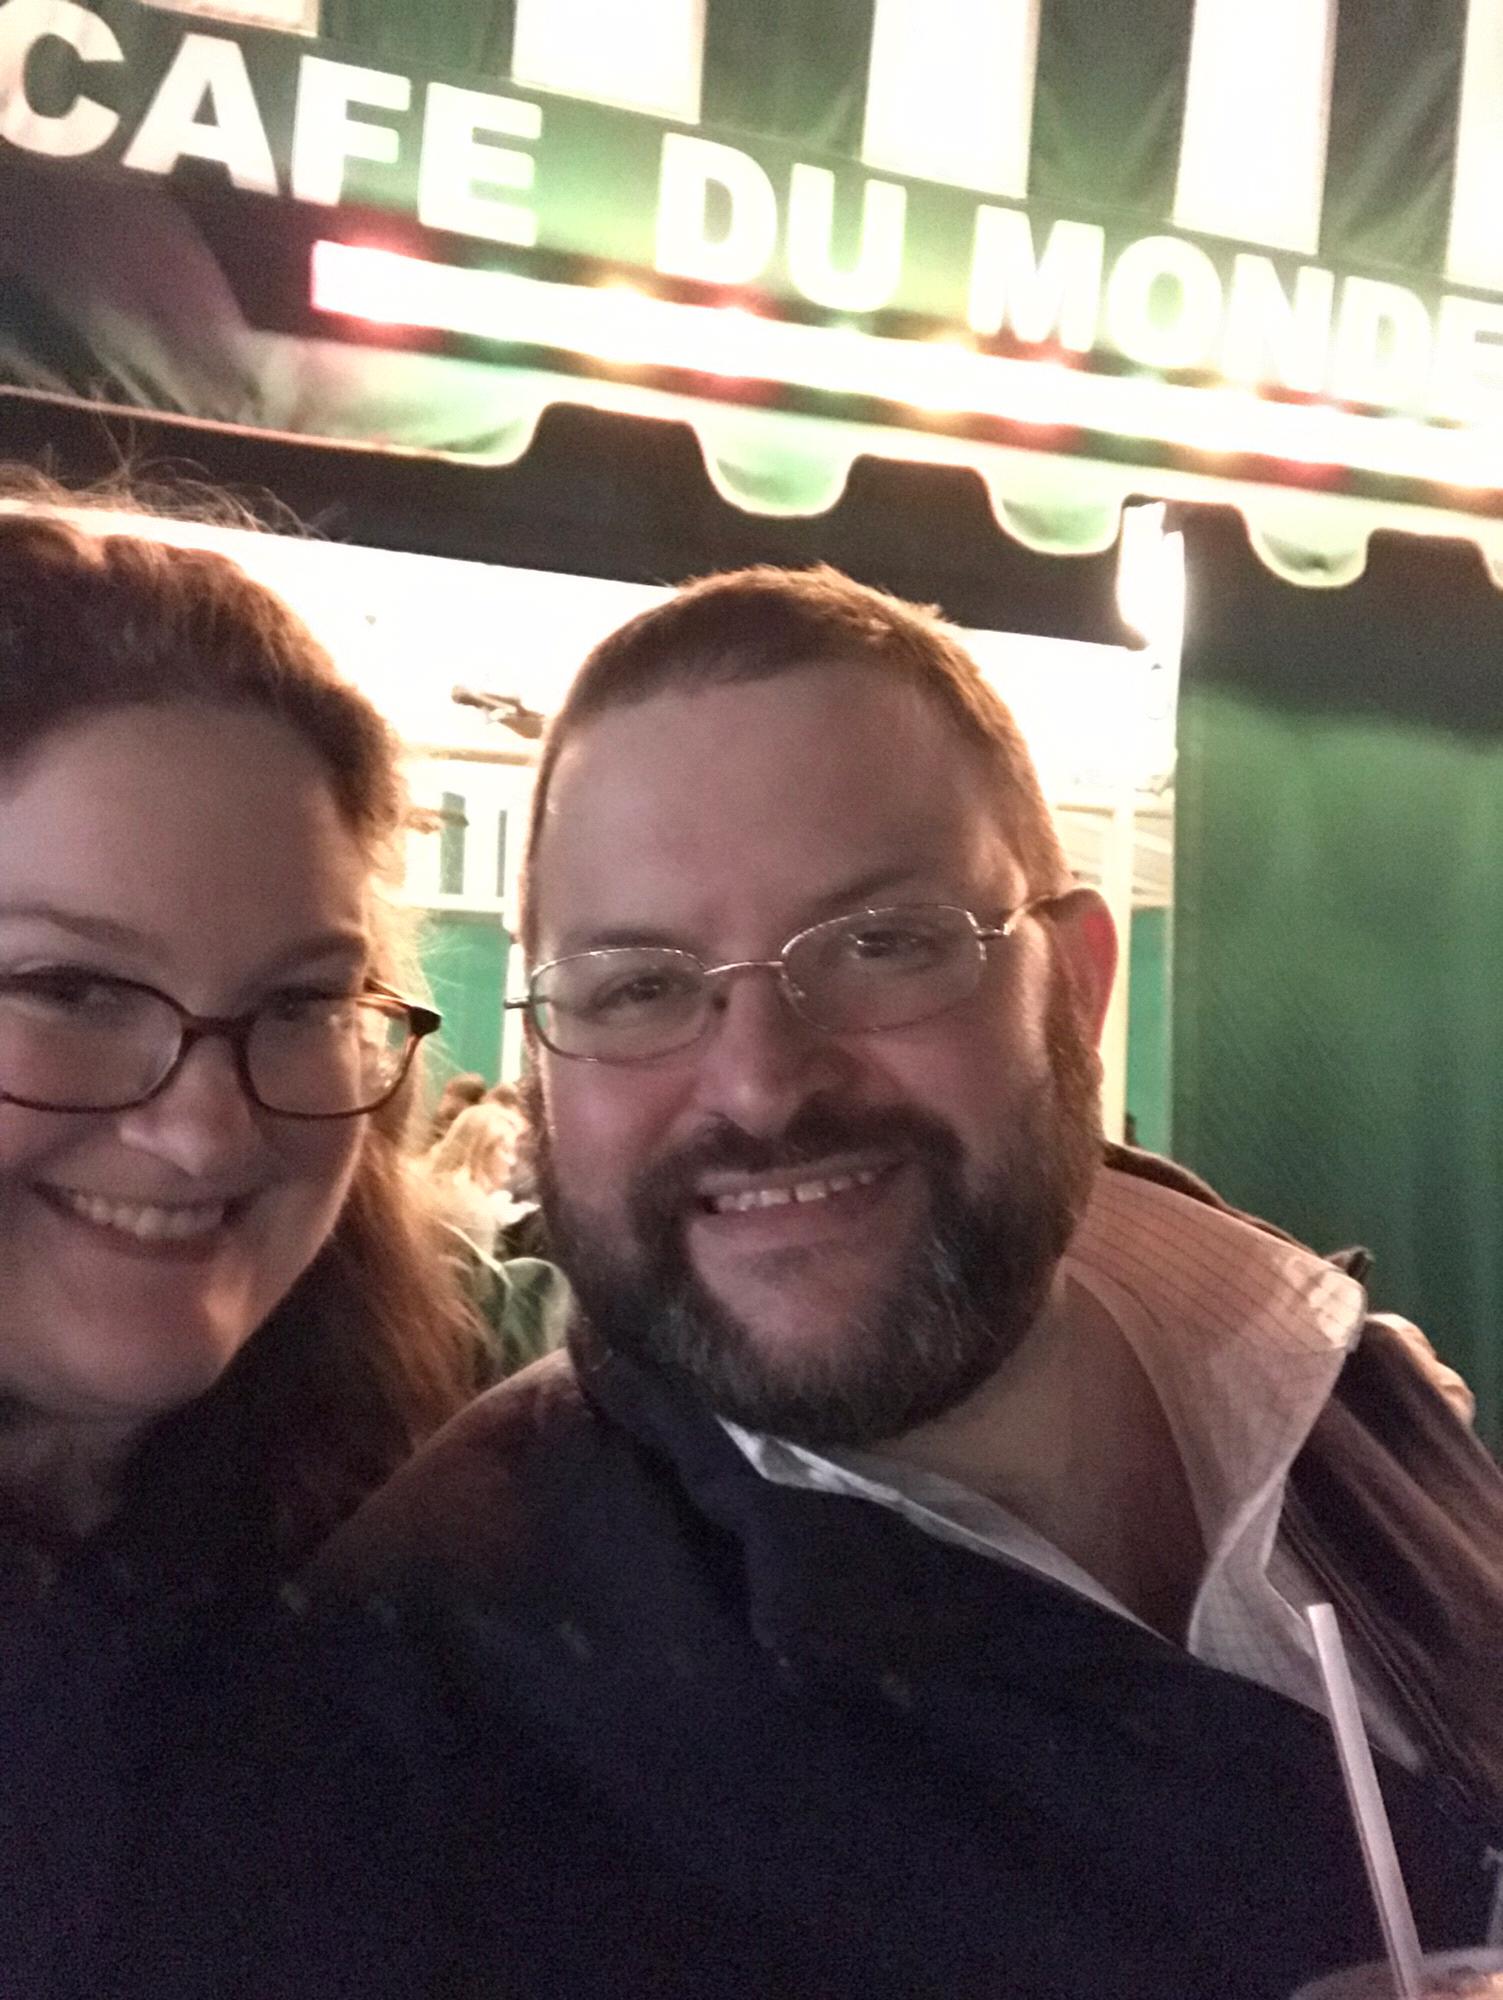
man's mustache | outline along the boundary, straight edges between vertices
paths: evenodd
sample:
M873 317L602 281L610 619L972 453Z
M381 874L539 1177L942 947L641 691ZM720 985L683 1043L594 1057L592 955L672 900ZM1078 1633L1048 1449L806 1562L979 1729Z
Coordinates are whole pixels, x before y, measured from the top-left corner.
M772 1138L750 1134L728 1120L720 1120L695 1139L658 1160L640 1178L631 1204L636 1219L661 1224L694 1204L700 1182L709 1173L724 1172L759 1175L808 1166L851 1153L900 1154L934 1165L959 1165L962 1150L958 1138L943 1122L911 1111L851 1112L813 1105L803 1108L783 1132Z

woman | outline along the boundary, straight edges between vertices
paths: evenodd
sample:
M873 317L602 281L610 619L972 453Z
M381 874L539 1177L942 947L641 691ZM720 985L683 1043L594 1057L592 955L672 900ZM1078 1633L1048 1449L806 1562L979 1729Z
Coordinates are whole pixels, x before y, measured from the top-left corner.
M515 1192L527 1122L515 1089L499 1084L480 1102L460 1112L442 1139L423 1157L433 1206L449 1232L459 1275L487 1332L490 1376L503 1379L563 1342L573 1298L562 1272L547 1258L537 1204Z
M0 514L0 1269L0 1548L87 1591L126 1597L252 1591L293 1573L321 1539L478 1385L474 1327L403 1162L416 1048L438 1017L399 996L396 920L383 895L406 810L390 731L286 607L222 556L82 530L46 512Z
M461 1741L429 1780L405 1746L429 1715L425 1690L406 1691L399 1634L363 1617L347 1639L263 1603L337 1521L469 1393L484 1350L403 1160L413 1047L437 1018L405 1000L381 878L404 819L389 733L282 605L224 560L0 511L0 1938L0 1993L32 2000L269 2000L450 1994L441 1898L454 1896L463 1946L492 1856L428 1850L427 1828L451 1782L495 1783L503 1922L483 1988L498 1995L560 1991L552 1963L609 1892L635 1917L637 1902L600 1813L573 1810L539 1746L522 1740L477 1766Z
M522 1131L521 1113L491 1099L463 1109L424 1158L434 1199L444 1221L485 1255L494 1252L498 1231L514 1220L525 1208L511 1194L513 1164Z
M0 512L0 1769L0 1990L36 1996L115 1990L90 1961L128 1853L149 1847L174 1761L227 1727L216 1690L274 1624L261 1613L326 1534L477 1387L486 1347L406 1163L415 1049L439 1017L401 996L400 929L383 893L406 814L391 733L287 608L223 557L70 526L55 492L40 513ZM127 1895L119 1933L139 1929Z

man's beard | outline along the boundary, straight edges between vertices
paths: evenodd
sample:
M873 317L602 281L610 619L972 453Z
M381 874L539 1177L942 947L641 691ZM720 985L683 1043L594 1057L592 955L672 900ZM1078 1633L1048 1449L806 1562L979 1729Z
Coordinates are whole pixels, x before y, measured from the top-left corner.
M915 1111L845 1112L816 1100L775 1141L759 1140L726 1123L645 1170L631 1190L626 1210L633 1254L606 1249L600 1228L563 1195L544 1123L535 1124L540 1195L550 1238L597 1344L685 1383L723 1419L812 1447L866 1447L898 1436L960 1404L1016 1350L1043 1305L1056 1266L1082 1216L1101 1156L1098 1059L1081 1034L1064 980L1056 971L1047 1022L1049 1066L1015 1114L1001 1162L977 1191L967 1191L961 1142L945 1123ZM684 1241L702 1177L711 1170L763 1174L868 1152L901 1157L926 1182L927 1208L912 1249L880 1297L849 1319L822 1352L777 1357L697 1278Z

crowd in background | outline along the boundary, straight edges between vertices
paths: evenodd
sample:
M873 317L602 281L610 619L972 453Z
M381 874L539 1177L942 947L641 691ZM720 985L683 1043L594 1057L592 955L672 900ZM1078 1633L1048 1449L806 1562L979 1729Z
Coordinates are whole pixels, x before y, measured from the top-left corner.
M531 1162L526 1116L520 1091L508 1082L491 1085L477 1072L459 1072L446 1079L438 1095L419 1166L426 1196L450 1241L450 1252L489 1334L494 1379L508 1375L562 1342L568 1313L568 1287L549 1257Z

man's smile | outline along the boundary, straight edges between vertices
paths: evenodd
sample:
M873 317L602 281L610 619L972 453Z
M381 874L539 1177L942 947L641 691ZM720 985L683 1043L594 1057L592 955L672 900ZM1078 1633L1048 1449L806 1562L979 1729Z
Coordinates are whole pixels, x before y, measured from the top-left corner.
M894 1162L829 1167L817 1170L808 1166L756 1177L745 1177L733 1185L717 1184L698 1191L699 1212L709 1215L742 1215L756 1210L824 1203L853 1190L871 1187L893 1170Z

